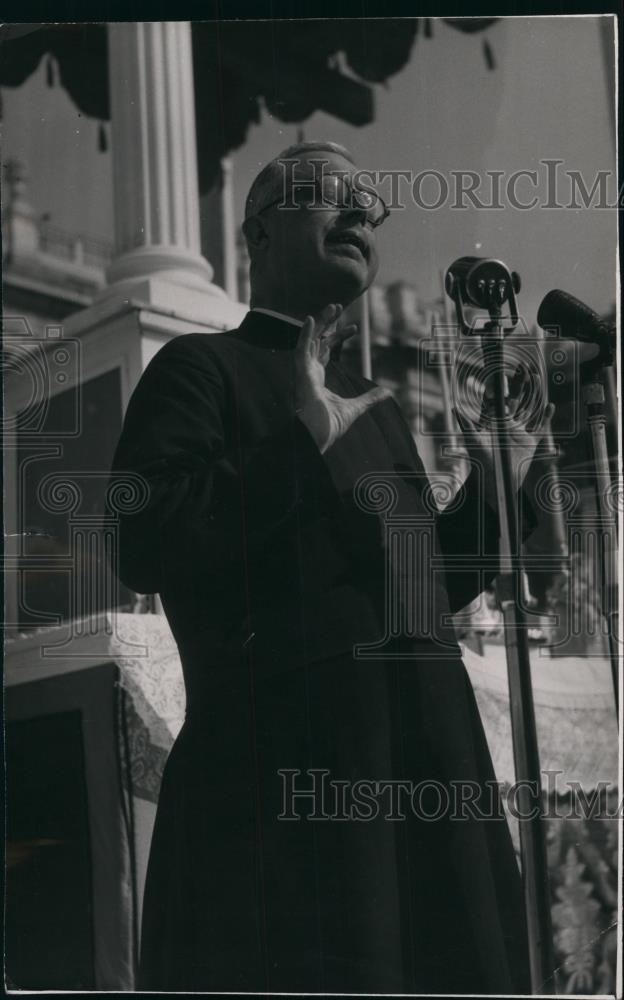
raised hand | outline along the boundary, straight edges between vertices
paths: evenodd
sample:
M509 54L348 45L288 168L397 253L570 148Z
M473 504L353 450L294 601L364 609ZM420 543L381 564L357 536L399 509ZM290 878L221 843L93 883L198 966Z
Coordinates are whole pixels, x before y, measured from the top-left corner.
M343 307L338 304L327 305L316 317L307 315L301 331L295 354L296 376L296 408L297 414L308 430L322 453L326 452L365 411L392 394L388 388L378 387L356 397L343 398L325 387L325 369L333 351L356 331L356 324L351 324L339 330L335 327Z

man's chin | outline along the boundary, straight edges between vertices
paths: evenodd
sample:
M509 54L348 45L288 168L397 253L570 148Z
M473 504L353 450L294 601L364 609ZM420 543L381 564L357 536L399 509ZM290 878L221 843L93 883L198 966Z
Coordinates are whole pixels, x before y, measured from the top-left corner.
M362 294L369 286L372 280L367 270L358 265L354 262L346 261L338 266L334 264L326 275L326 279L323 283L329 294L326 301L335 301L346 305Z

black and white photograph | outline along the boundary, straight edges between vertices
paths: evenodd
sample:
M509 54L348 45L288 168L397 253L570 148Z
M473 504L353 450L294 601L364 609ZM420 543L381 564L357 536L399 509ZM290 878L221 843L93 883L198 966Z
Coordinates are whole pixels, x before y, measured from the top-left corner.
M622 478L618 132L619 20L613 12L458 14L458 6L400 16L363 4L357 16L277 2L241 16L226 4L157 7L151 13L83 11L85 19L10 20L0 24L4 511L4 986L10 994L118 992L354 996L622 996Z

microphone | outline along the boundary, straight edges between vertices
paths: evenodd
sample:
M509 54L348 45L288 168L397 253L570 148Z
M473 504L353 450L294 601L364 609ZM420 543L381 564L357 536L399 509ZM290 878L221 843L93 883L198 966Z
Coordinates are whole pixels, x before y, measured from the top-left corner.
M602 320L591 308L568 293L560 290L552 290L544 298L537 312L537 322L542 329L556 329L560 331L562 339L577 341L597 346L599 350L597 355L590 360L593 366L606 366L612 364L615 347L615 330Z
M520 291L520 278L517 272L510 272L504 263L496 259L467 256L456 259L446 272L445 281L445 291L455 305L460 326L464 335L479 334L483 331L477 329L476 324L468 323L464 310L465 305L487 310L491 318L500 316L503 305L508 304L510 326L503 328L506 333L514 329L518 321L518 313L515 294Z

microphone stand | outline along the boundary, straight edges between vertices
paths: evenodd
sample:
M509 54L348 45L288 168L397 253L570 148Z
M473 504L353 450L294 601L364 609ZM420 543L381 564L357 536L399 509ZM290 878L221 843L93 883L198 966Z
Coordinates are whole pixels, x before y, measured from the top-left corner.
M596 367L590 380L583 382L582 389L583 400L586 407L586 419L591 441L596 479L596 492L598 513L599 549L601 556L601 612L607 627L610 664L614 691L616 710L619 720L619 671L618 666L619 654L617 646L618 613L617 531L614 497L610 504L605 484L611 484L611 479L606 434L605 388L600 368ZM612 357L604 360L605 367L613 361Z
M609 386L608 400L613 421L616 410L616 382L613 369L615 350L615 330L610 329L589 307L563 292L554 290L545 297L538 311L538 323L544 329L563 330L564 336L568 328L573 335L571 339L598 346L598 354L580 365L580 379L594 466L598 532L599 536L598 545L601 578L600 595L600 610L607 629L610 665L614 692L616 713L619 721L619 660L622 654L618 649L618 634L617 526L617 493L613 490L606 436L605 381Z
M553 576L558 584L569 585L570 576L569 567L569 554L568 535L565 517L561 508L557 507L551 513L549 519L552 536L552 551L556 553L560 560L558 568ZM537 459L547 474L552 486L553 495L559 495L559 450L556 445L550 425L542 439L540 446L541 454ZM536 325L534 329L535 336L543 343L545 338L544 332L540 326ZM551 634L546 644L548 647L554 640Z
M466 333L475 333L463 319L462 294L471 304L487 308L490 318L483 328L481 342L486 369L492 372L494 412L492 432L500 531L497 591L503 614L515 773L521 817L519 826L524 896L527 924L531 984L533 994L555 993L553 943L545 832L542 811L541 776L531 677L527 624L522 601L522 567L520 561L520 534L518 529L515 486L513 479L506 407L507 379L505 373L503 350L505 330L502 315L502 305L509 300L513 330L518 321L514 291L519 290L519 277L510 274L501 262L462 258L450 268L447 277L447 292L454 299L461 329Z
M522 600L522 568L518 563L520 548L515 486L513 482L506 412L506 380L503 357L503 330L498 307L490 307L490 322L485 325L482 346L485 361L492 363L493 377L494 424L492 431L500 530L500 567L496 588L502 609L509 684L512 735L516 780L520 785L521 814L531 818L520 820L519 826L529 942L529 951L532 987L535 993L555 991L545 987L554 974L550 901L545 835L541 806L541 775L532 687L527 623ZM537 792L538 809L532 801L531 787Z

